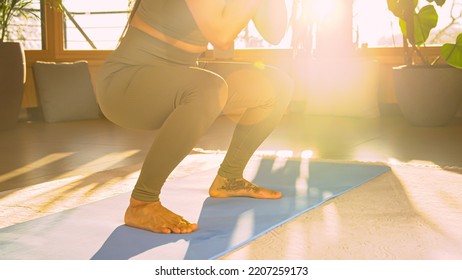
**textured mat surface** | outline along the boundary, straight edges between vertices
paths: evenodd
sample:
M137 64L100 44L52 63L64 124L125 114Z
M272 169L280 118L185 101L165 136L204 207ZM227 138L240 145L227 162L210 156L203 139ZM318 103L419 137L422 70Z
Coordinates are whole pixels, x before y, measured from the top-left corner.
M122 219L129 197L129 193L117 196L5 228L0 230L0 259L177 259L213 259L221 256L258 237L291 219L317 206L330 199L357 187L389 170L388 166L372 164L346 163L273 158L252 161L247 170L247 177L257 184L284 192L284 197L279 200L260 200L245 198L215 199L208 197L208 187L216 173L215 169L169 181L163 189L162 198L163 204L191 221L197 221L201 230L187 235L167 235L155 234L125 226Z

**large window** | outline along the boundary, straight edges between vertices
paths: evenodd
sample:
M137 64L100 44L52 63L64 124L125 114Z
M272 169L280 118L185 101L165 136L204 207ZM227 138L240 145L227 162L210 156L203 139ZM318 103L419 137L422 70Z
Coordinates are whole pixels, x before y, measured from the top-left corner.
M32 0L30 5L28 5L26 13L22 14L18 14L18 16L13 18L12 19L6 34L6 41L10 41L21 42L24 48L30 50L41 50L44 46L44 41L42 37L42 25L40 9L41 5L40 0Z
M402 37L399 25L398 20L388 9L386 0L355 0L350 2L354 5L349 9L352 9L352 21L345 20L345 22L336 24L347 26L351 24L351 41L358 47L366 46L375 48L380 47L402 47ZM306 24L312 25L308 30L312 32L314 48L316 48L316 39L321 34L316 34L320 26L329 22L336 23L335 18L339 18L343 17L338 12L339 3L344 3L348 0L286 0L287 5L290 13L290 17L293 18L292 12L301 13L306 19ZM453 42L459 33L462 33L462 0L447 0L444 6L436 9L439 15L438 25L432 32L430 37L427 42L427 45L441 45L447 42ZM242 32L236 42L236 48L266 48L270 47L283 48L287 48L291 47L292 29L290 25L284 40L277 46L271 46L264 42L257 32L253 25L250 24L246 30ZM419 8L429 3L425 0L419 0ZM293 9L294 3L299 6ZM348 11L343 10L342 13L348 13Z
M129 0L64 0L64 49L73 50L109 50L115 48L122 33L128 17Z
M316 18L318 22L308 29L314 40L312 44L316 44L316 37L315 33L323 20L335 21L336 18L342 18L343 35L351 36L351 42L357 47L368 46L369 48L396 47L402 47L402 37L399 29L398 20L387 10L387 0L285 0L292 20L304 10L292 9L298 6L306 7L304 13L312 17L306 24L313 24L312 18ZM62 50L111 50L116 47L128 17L129 3L134 0L63 0L64 5L62 30L63 38ZM447 0L443 8L438 9L439 19L438 26L432 32L431 36L427 42L428 45L440 45L446 42L453 42L457 34L462 33L462 0ZM39 50L45 48L43 26L45 21L35 17L16 17L8 33L7 41L21 41L26 49ZM262 48L291 48L293 25L288 26L287 34L279 45L275 46L266 43L257 32L252 23L236 39L235 45L236 49ZM338 3L352 3L350 10L353 20L344 17L345 11L341 14L336 14ZM40 0L32 0L31 8L40 16ZM419 0L420 7L427 4L427 0Z
M388 11L386 0L355 0L354 7L354 39L359 46L364 45L371 47L402 47L402 36L399 27L398 19ZM447 42L453 42L458 34L462 32L462 0L446 0L445 6L436 9L439 16L438 25L432 32L427 42L427 45L440 45ZM419 7L429 4L424 0L419 0Z
M340 25L351 25L351 41L358 47L366 46L374 48L391 47L402 47L402 37L399 25L398 20L388 9L386 0L354 0L351 8L353 18L351 22L340 23ZM290 15L293 20L292 12L301 13L306 17L306 23L312 25L308 30L312 32L314 48L316 48L316 37L320 37L316 32L320 26L328 21L335 22L335 17L342 17L337 12L338 1L346 1L344 0L286 0ZM427 42L428 45L440 45L447 42L453 42L458 34L462 32L462 0L447 0L443 7L437 9L439 16L438 26L433 30L431 35ZM289 26L287 34L281 43L277 46L268 45L258 34L254 26L250 24L247 29L242 32L236 42L236 48L287 48L291 47L292 26ZM426 0L420 0L419 7L428 4ZM293 10L294 3L299 6Z

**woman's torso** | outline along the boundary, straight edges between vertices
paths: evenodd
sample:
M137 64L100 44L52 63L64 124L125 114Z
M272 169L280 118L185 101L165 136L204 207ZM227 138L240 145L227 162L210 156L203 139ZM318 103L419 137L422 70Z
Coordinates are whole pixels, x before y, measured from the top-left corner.
M206 47L208 43L200 31L185 1L183 0L141 0L135 15L138 20L143 22L147 27L152 29L175 40L197 47ZM140 29L148 33L149 33L149 30Z
M120 62L133 65L142 64L150 64L159 60L182 64L189 64L194 63L198 56L206 50L208 42L203 36L197 26L184 0L141 0L127 31L119 46L114 52L108 61L115 62Z

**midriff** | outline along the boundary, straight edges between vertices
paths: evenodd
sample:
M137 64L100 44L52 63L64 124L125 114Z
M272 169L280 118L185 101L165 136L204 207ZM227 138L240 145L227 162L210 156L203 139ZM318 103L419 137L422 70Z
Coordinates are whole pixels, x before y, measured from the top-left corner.
M172 37L165 34L144 22L139 16L135 14L130 23L131 26L136 28L146 33L151 36L164 42L177 48L190 53L195 53L199 54L207 50L207 46L197 45L191 44Z

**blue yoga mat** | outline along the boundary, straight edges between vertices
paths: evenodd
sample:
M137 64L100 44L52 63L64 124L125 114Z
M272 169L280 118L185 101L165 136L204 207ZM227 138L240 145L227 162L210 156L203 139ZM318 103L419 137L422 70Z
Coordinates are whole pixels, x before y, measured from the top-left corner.
M300 215L330 199L361 185L389 170L388 166L382 165L300 160L260 159L250 167L254 183L283 192L283 198L278 200L263 200L247 198L236 198L218 199L208 197L207 190L216 173L216 169L173 180L167 183L162 194L162 203L172 210L199 224L199 231L185 235L170 235L156 234L123 225L122 219L130 194L121 195L6 228L0 230L0 259L120 259L167 259L192 260L215 259L249 242L282 224Z

